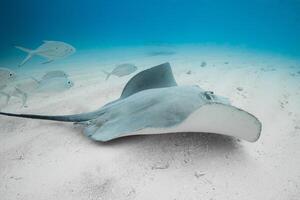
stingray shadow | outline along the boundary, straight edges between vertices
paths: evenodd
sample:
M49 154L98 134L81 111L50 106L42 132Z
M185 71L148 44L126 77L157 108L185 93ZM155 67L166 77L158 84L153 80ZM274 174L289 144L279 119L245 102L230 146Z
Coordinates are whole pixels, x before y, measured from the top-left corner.
M139 165L148 167L157 162L166 163L180 168L190 164L192 165L197 163L201 165L206 165L205 163L215 162L217 159L221 164L225 164L230 160L234 160L244 162L249 162L247 154L244 150L242 143L242 141L233 137L223 135L208 133L197 133L193 132L189 133L171 133L147 135L135 135L122 137L106 142L101 142L92 140L84 135L81 128L70 126L66 124L63 125L65 129L69 129L68 133L73 132L75 137L83 143L87 145L92 145L96 148L99 148L99 152L103 148L115 149L116 152L119 152L128 159L132 163L139 163ZM62 126L58 123L52 123L56 126Z
M136 135L126 136L118 138L105 142L94 141L97 143L113 146L116 145L121 146L125 144L127 145L133 143L137 143L143 141L154 142L161 141L178 142L189 141L193 143L193 145L196 143L201 143L209 141L212 142L212 145L217 145L221 143L223 143L227 145L232 147L237 145L237 139L233 138L233 137L217 134L210 133L194 132L180 132L176 133L168 133L160 134L140 135Z
M96 145L100 147L107 146L113 147L120 148L132 155L136 155L138 157L145 156L145 155L149 158L164 154L168 157L172 157L174 158L183 153L187 154L196 155L197 158L200 155L207 155L211 158L212 157L220 157L224 156L228 154L234 154L239 155L239 157L243 155L243 149L240 144L240 140L232 137L217 134L205 133L194 133L174 133L151 135L144 135L128 136L120 138L115 139L104 143L102 142L92 142Z
M73 132L76 136L88 141L90 143L99 147L114 147L124 149L136 149L140 148L145 149L151 149L156 148L158 152L159 150L166 151L180 151L181 148L197 149L202 152L212 150L215 152L225 152L229 153L241 151L242 150L242 146L239 139L229 136L217 134L210 133L194 132L170 133L159 134L143 135L136 135L126 136L118 138L105 142L96 141L92 140L84 135L82 131L82 128L74 126L70 126L70 124L62 124L58 122L51 122L52 126L62 127L69 130L68 132Z

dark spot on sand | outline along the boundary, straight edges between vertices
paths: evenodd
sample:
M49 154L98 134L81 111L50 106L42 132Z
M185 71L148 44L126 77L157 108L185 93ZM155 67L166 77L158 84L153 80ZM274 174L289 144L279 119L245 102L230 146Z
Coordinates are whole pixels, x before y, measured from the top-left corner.
M159 169L165 169L169 168L169 163L155 163L151 168L152 170Z
M235 88L239 91L243 91L243 89L244 88L240 87Z
M201 67L205 67L207 64L204 60L200 65Z
M189 71L186 72L186 74L190 75L192 73L190 69Z

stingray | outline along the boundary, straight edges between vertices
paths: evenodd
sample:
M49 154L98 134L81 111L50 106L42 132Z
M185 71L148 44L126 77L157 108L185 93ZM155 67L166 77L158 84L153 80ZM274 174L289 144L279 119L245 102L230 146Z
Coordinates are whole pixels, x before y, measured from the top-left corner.
M121 137L133 135L140 135L170 133L181 132L200 132L221 134L235 137L243 139L247 141L254 142L259 138L261 130L261 123L256 117L249 113L236 107L232 106L227 98L216 95L210 91L206 91L197 86L178 86L173 76L171 67L169 63L165 63L146 70L142 71L134 76L126 85L119 99L111 102L92 112L72 115L52 116L42 115L22 114L6 113L0 112L1 115L17 117L59 121L66 122L72 122L82 125L84 134L93 140L105 142Z

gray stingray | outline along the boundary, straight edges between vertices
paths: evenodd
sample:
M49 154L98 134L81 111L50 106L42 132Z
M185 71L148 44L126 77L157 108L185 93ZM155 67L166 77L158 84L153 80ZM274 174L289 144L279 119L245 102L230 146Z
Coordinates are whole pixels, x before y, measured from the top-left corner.
M73 122L83 125L85 135L96 141L107 141L124 136L181 132L202 132L222 134L236 137L253 142L259 138L261 130L261 124L257 118L249 113L235 107L231 106L228 99L214 94L213 92L206 91L197 86L178 86L173 76L171 68L169 63L165 63L141 72L134 76L127 84L124 89L120 98L103 106L99 109L93 112L74 115L56 116L5 113L0 112L1 115L28 118L69 122Z

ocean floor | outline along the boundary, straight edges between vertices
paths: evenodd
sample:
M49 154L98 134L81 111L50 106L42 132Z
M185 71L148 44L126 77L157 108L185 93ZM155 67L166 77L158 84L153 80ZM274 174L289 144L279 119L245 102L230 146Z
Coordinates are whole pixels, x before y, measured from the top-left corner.
M201 46L168 46L131 47L80 51L66 59L43 65L40 58L35 58L16 71L22 78L39 77L46 71L60 69L65 70L76 85L63 93L41 93L29 95L28 108L20 108L19 99L14 99L1 111L23 113L46 114L73 114L95 110L106 103L119 97L125 84L134 74L120 78L113 75L105 82L105 75L101 70L112 70L116 64L133 63L139 67L137 72L167 61L171 64L177 82L181 85L196 85L222 96L229 97L233 105L243 109L257 116L263 125L260 139L254 144L234 138L212 134L198 133L189 133L126 137L106 143L95 142L84 136L79 128L70 123L64 123L5 117L0 116L0 198L4 200L48 200L57 199L84 200L97 199L110 200L141 199L145 200L162 199L166 200L201 199L215 200L219 199L242 200L280 200L284 199L295 200L300 199L300 59L235 47ZM1 66L16 66L26 55L18 54L17 58L9 58L1 63Z

